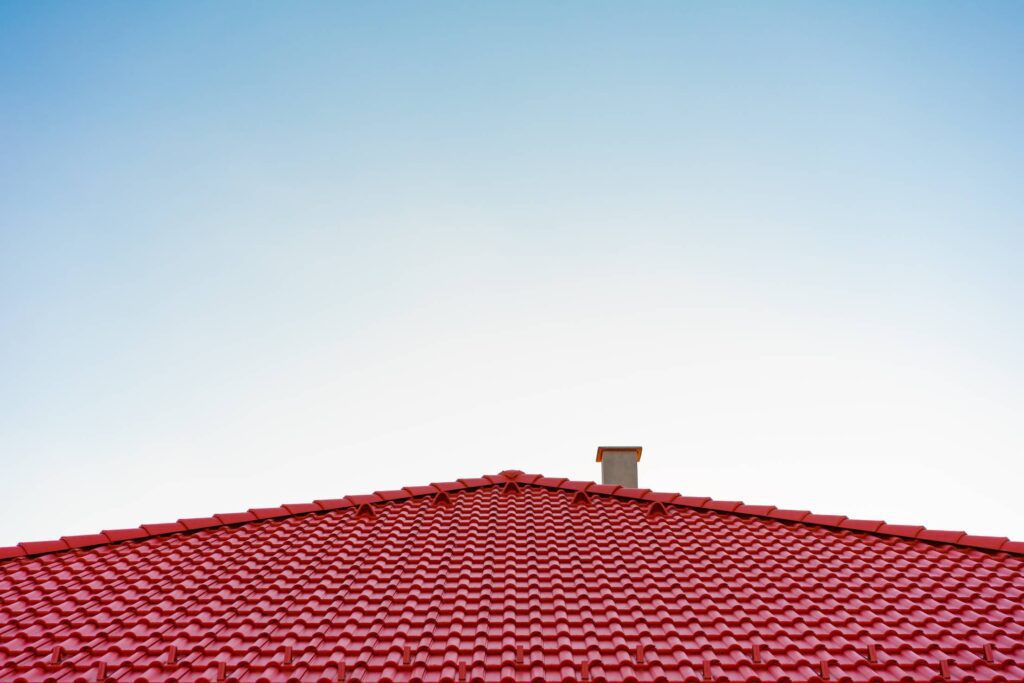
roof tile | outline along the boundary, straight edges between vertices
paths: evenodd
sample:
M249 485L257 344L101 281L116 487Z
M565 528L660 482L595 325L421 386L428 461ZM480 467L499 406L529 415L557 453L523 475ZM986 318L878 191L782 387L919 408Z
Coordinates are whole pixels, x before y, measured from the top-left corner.
M189 530L195 530L223 525L221 521L213 517L207 517L205 518L189 518L179 519L177 522Z
M876 531L886 523L880 520L866 520L846 519L839 523L840 527L845 529L863 531Z
M252 512L235 512L233 513L222 513L214 515L214 517L224 524L234 524L254 521L258 519Z
M172 523L144 524L140 526L150 535L158 535L188 530L185 526L179 523L174 522Z
M20 543L19 546L24 550L26 554L35 554L44 553L68 549L69 547L64 540L51 540L49 541L27 542Z
M1009 538L988 536L968 535L966 534L958 539L958 543L980 548L997 549L1009 542Z
M923 529L916 537L921 540L954 543L966 534L962 531L955 531L935 530Z
M838 526L847 519L845 516L837 515L831 515L809 514L800 521L828 526Z
M108 542L107 537L102 534L91 534L89 535L65 536L61 538L69 548L80 548L104 544Z
M888 534L912 538L917 536L924 528L923 526L905 525L897 525L885 524L877 529L877 533Z
M149 536L145 529L127 530L134 543L65 550L76 538L25 545L50 557L21 557L25 547L0 549L0 623L16 623L17 629L0 629L0 680L344 680L387 681L456 679L461 671L466 681L559 680L657 681L680 680L805 680L825 674L832 680L1000 679L1024 680L1024 544L954 532L931 532L932 544L885 534L930 535L918 528L820 515L801 522L809 513L667 494L616 495L618 489L526 475L478 487L416 488L429 499L362 497L358 516L349 510L330 510L332 501L283 507L292 519L257 523L253 512L145 526L205 531ZM613 611L584 609L607 600L608 579L580 580L588 569L609 561L629 579L629 588ZM523 609L530 610L529 629L521 633L513 627ZM530 580L521 585L526 554ZM431 504L443 495L453 506ZM351 508L354 497L333 502ZM722 508L712 514L694 504Z
M731 512L743 505L742 501L728 501L708 500L703 506L704 508L719 511Z
M354 503L346 499L321 499L314 502L323 510L334 510L348 507L352 507Z
M791 521L801 521L811 515L810 511L804 510L775 509L768 513L767 516L776 519Z
M410 496L409 492L405 490L387 490L383 491L378 491L374 492L374 495L378 496L380 500L384 501L399 500L411 497Z
M677 496L672 502L677 505L683 505L693 507L702 507L712 499L705 497Z
M734 510L735 512L743 514L750 514L762 516L766 516L777 508L773 506L765 505L741 505Z
M286 504L280 507L285 509L288 514L303 514L313 512L319 512L323 509L318 505L314 503L300 503L298 504Z
M128 529L104 530L101 533L112 542L116 542L134 539L144 538L149 536L148 532L141 528L132 528Z

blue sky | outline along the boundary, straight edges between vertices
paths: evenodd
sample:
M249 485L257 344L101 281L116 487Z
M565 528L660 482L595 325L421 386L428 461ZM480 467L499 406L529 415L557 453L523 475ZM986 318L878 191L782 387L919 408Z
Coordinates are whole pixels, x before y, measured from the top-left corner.
M6 3L0 11L0 545L517 468L590 480L597 476L596 445L642 444L641 483L650 488L1024 538L1023 458L1024 228L1024 8L1018 3L80 3Z

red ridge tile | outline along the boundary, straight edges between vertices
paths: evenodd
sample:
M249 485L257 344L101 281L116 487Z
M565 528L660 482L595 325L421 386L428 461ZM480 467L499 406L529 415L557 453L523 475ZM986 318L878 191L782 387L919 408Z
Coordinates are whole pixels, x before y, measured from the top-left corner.
M489 485L491 482L484 478L460 478L458 481L468 488L472 488L484 486Z
M380 502L382 499L376 494L372 494L368 495L352 495L345 497L356 506Z
M247 511L258 519L262 520L288 516L290 511L283 507L272 507L268 508L251 508Z
M104 530L100 533L113 542L136 539L149 537L148 532L140 528L133 528L129 529Z
M935 530L923 529L916 537L921 540L954 543L966 534L962 531L953 531Z
M220 513L213 516L224 524L234 524L255 521L258 519L255 515L250 512L236 512L232 513Z
M410 494L404 490L386 490L384 491L375 491L374 495L378 496L380 500L385 501L400 500L405 499L410 497Z
M615 485L596 484L596 483L587 488L588 493L593 493L605 495L613 495L622 487ZM538 485L541 480L538 480Z
M151 535L158 535L188 530L184 525L175 522L172 523L142 524L141 528Z
M313 501L323 510L335 510L352 506L355 504L346 499L323 499L321 500Z
M830 526L838 526L847 519L845 516L839 515L831 515L809 514L801 520L802 522Z
M678 505L683 505L691 507L704 507L704 505L712 499L705 497L677 496L671 503Z
M801 521L808 517L811 513L806 510L775 509L766 515L771 518L792 521Z
M1001 537L981 536L965 534L958 539L959 544L981 548L994 549L998 549L1005 544L1009 542L1009 538Z
M80 548L104 544L108 542L107 537L102 534L93 534L89 535L65 536L60 539L65 542L69 548Z
M431 486L410 486L403 489L414 497L429 495L432 495L437 492L437 489Z
M27 554L24 549L18 546L13 546L11 547L0 547L0 559L4 559L23 556Z
M763 505L741 505L735 509L734 512L742 514L749 514L761 516L766 516L777 508L773 506Z
M68 549L68 545L62 540L52 540L48 541L28 542L19 543L19 546L28 554L35 554L44 553Z
M565 482L569 480L562 478L540 477L533 482L535 485L558 488Z
M853 530L873 532L877 530L886 523L880 520L867 520L845 519L839 524L840 528Z
M459 482L435 482L430 485L439 490L448 492L460 490L467 488L465 485Z
M1024 554L1024 542L1020 542L1008 541L1003 544L999 549L1006 552Z
M643 500L647 494L651 493L650 489L632 488L621 487L615 493L616 496L624 498Z
M208 517L206 518L187 518L179 519L177 522L189 530L195 530L220 526L224 523L213 517Z
M726 501L708 500L703 506L704 508L718 511L731 512L743 505L742 501Z
M912 538L916 537L924 528L923 526L903 525L894 525L886 524L877 529L878 533L905 537Z
M323 510L319 505L312 503L303 503L299 504L286 504L282 506L289 514L302 514L312 512L319 512Z
M662 502L663 503L669 503L679 497L679 493L653 492L649 492L644 496L645 500Z

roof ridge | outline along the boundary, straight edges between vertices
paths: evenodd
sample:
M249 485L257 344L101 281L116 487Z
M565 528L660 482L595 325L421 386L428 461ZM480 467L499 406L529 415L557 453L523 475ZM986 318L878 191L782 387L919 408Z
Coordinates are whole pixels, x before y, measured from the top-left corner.
M408 486L401 489L377 491L371 494L351 495L336 499L323 499L301 504L287 504L270 508L251 508L246 512L223 513L204 518L183 518L171 523L145 524L133 529L104 530L97 534L66 536L56 540L24 542L8 547L0 547L0 560L39 555L211 528L352 508L365 511L370 505L491 486L512 484L517 487L524 485L603 495L624 499L707 510L719 513L766 518L782 522L797 523L848 531L1024 555L1024 542L1011 541L1005 537L970 535L963 531L930 530L922 526L888 524L883 521L850 519L841 515L819 515L806 510L789 510L767 505L747 505L740 501L720 501L705 497L683 496L677 493L654 492L649 489L633 488L527 474L519 470L505 470L497 474L418 486Z

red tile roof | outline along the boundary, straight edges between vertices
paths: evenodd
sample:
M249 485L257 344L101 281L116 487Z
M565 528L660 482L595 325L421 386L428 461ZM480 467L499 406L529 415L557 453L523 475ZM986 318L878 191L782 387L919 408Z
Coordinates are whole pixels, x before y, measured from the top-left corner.
M494 476L161 524L0 549L0 622L0 681L388 681L421 680L473 681L864 680L1024 680L1024 543L921 528L579 482L509 471Z

